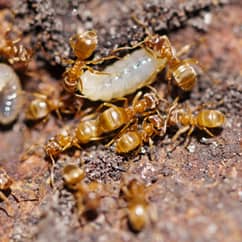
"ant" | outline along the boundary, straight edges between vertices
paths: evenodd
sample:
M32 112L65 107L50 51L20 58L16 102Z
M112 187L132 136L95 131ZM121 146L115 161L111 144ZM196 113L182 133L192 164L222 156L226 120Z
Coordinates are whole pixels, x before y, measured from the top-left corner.
M46 144L44 149L48 157L50 157L52 164L50 172L50 183L53 187L54 185L54 172L55 160L54 158L62 153L69 148L76 146L79 148L81 147L74 141L73 136L66 130L68 129L62 129L60 133L50 138Z
M126 102L125 103L124 107L119 107L113 104L107 103L102 104L101 106L105 106L110 108L107 109L99 115L98 119L99 125L99 127L102 133L108 133L116 130L121 127L125 125L125 127L132 123L139 115L143 116L148 114L147 113L153 112L157 106L161 98L156 95L156 93L148 93L144 94L142 98L141 97L143 93L141 91L136 94L136 95L133 100L131 106L128 106L126 97L122 99Z
M97 217L100 204L101 197L100 197L99 193L102 188L101 184L97 182L93 181L87 184L82 181L85 177L85 172L80 168L76 165L70 164L71 165L66 165L63 170L63 177L65 184L73 193L76 200L76 204L78 216L80 219L82 215L83 215L90 219L93 219Z
M121 194L127 202L127 212L129 224L131 226L132 230L136 232L140 232L145 226L154 220L155 220L155 211L151 209L153 208L148 204L147 197L147 187L136 179L132 179L128 184L121 187Z
M209 135L212 137L214 136L212 132L208 130L211 128L215 128L223 126L225 122L225 117L223 113L217 110L214 110L202 109L196 114L192 114L191 110L189 107L185 108L178 108L178 99L177 97L171 106L168 111L166 120L164 128L166 131L166 126L173 126L175 125L179 127L179 128L175 135L173 136L172 141L175 142L180 135L186 132L187 132L187 139L185 142L185 146L187 146L189 142L189 138L195 128L197 128L201 130L203 130Z
M28 106L26 113L26 119L29 120L34 121L42 119L46 119L48 116L52 111L56 111L57 114L60 118L61 116L59 110L64 106L63 102L57 99L47 99L49 98L45 95L41 94L35 94L36 98L32 100Z
M97 60L89 61L85 60L87 59L92 55L95 50L97 46L98 41L96 32L94 31L87 31L81 34L76 34L72 36L69 40L69 42L73 52L77 59L75 61L70 59L66 62L73 65L72 66L67 68L63 75L64 79L64 85L65 89L69 92L74 92L78 89L78 85L81 85L81 82L79 82L80 78L84 71L86 69L91 70L90 71L95 73L99 73L100 72L94 70L90 67L87 65L92 64L97 64L105 60L107 60L118 57L113 56L102 58Z
M107 103L102 104L96 111L96 113L84 116L75 130L74 134L71 134L65 130L61 133L51 138L47 143L45 147L46 154L51 158L53 165L54 163L54 157L65 151L67 149L74 146L81 149L80 145L88 143L92 141L97 141L103 139L107 137L106 133L110 133L125 125L125 127L129 126L136 118L137 115L146 115L150 112L153 112L159 101L158 97L151 93L144 94L142 98L139 98L142 96L142 92L138 92L133 100L132 104L129 108L127 104L127 99L124 99L126 103L125 108L117 106L113 104ZM110 107L99 114L99 110L104 106ZM114 141L112 140L106 145L109 145Z
M14 26L8 20L8 23L3 23L7 21L6 20L5 18L14 17L14 13L8 10L3 13L2 21L1 22L7 26L3 26L1 30L3 36L0 41L0 57L7 60L11 65L18 64L25 67L27 66L31 59L33 54L31 50L28 49L21 44L18 43L21 41L22 34L18 30L14 29ZM13 40L9 37L11 35L17 35L17 38Z
M195 84L197 78L197 74L195 70L192 65L195 64L195 65L199 64L197 60L191 58L182 60L178 58L190 49L189 45L184 46L182 49L177 52L171 44L169 38L165 35L152 34L144 23L143 23L134 16L131 18L138 24L145 28L145 32L147 33L147 37L142 41L131 47L121 47L116 49L111 52L114 53L121 50L125 50L134 49L138 47L144 48L151 54L164 60L167 66L166 77L170 86L172 79L174 79L176 85L184 91L191 91Z
M161 115L157 109L157 114L152 114L148 116L145 117L142 123L142 126L140 130L138 130L138 124L136 119L136 121L132 126L126 129L122 130L116 139L115 148L117 153L122 154L126 154L135 150L138 152L141 147L142 147L143 143L149 143L149 144L151 148L153 144L152 137L157 136L157 135L161 137L165 135L164 127L165 121L163 117Z
M46 120L51 112L55 111L59 119L63 119L61 113L68 114L74 114L80 110L81 103L80 103L76 100L72 99L74 98L70 96L60 97L50 97L50 95L43 94L39 93L34 93L33 96L36 97L32 100L31 100L27 108L25 116L27 120L34 121L43 120L41 119Z

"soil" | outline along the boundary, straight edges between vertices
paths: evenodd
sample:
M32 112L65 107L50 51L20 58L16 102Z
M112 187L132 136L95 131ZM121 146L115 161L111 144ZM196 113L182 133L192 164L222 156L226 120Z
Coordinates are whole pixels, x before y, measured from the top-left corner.
M12 241L23 242L66 241L70 242L79 241L123 241L197 241L201 242L210 241L242 241L242 121L242 24L241 20L242 8L240 1L218 0L193 1L172 0L164 1L148 0L125 1L78 0L68 1L46 0L24 0L18 1L0 1L0 16L8 7L15 11L14 26L22 32L23 43L34 51L33 59L26 70L16 70L21 77L23 88L27 93L47 91L57 99L62 91L62 75L65 68L64 58L73 58L68 41L69 37L77 31L81 32L90 29L96 29L98 36L98 46L92 58L109 55L114 48L133 45L146 37L145 28L133 20L132 15L140 20L152 33L167 34L175 48L180 49L188 43L191 47L187 56L197 59L202 67L198 68L199 76L197 84L190 94L182 95L181 101L193 107L210 103L225 114L226 122L223 128L215 131L215 137L208 137L204 132L197 130L192 135L190 144L186 149L181 143L171 152L174 145L164 143L174 134L174 130L170 129L164 140L155 137L153 148L145 144L139 153L123 156L115 154L114 147L105 147L105 142L94 142L80 150L72 148L57 158L54 171L55 189L49 185L51 161L45 154L44 147L48 139L58 133L64 126L74 127L80 118L81 113L59 119L55 113L51 113L45 121L29 123L25 119L25 109L28 102L28 96L24 107L16 121L8 126L0 126L0 163L14 181L14 185L7 195L13 213L9 214L10 208L6 202L0 200L0 242ZM63 185L62 170L66 164L76 164L84 169L86 173L85 181L99 181L106 186L96 219L90 219L78 217L73 194ZM134 233L127 222L127 203L118 195L125 180L135 178L148 187L146 195L150 207L154 208L156 218L150 220L142 231ZM97 107L101 103L93 103L87 100L77 99L74 104L83 110L89 107ZM164 82L155 82L153 86L161 93L168 85ZM171 99L176 96L178 92L173 92Z

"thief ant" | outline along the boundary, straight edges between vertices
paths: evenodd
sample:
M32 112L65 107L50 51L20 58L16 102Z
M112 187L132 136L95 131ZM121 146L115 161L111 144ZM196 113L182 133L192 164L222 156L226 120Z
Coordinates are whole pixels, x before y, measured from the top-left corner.
M185 142L185 146L187 146L189 142L190 135L191 135L195 128L197 128L206 132L209 136L214 137L213 133L208 129L213 128L217 128L222 126L225 122L225 117L223 113L217 110L202 109L196 114L192 114L192 112L190 108L189 107L185 108L179 108L178 105L178 99L177 97L169 109L167 115L164 128L166 131L166 126L173 126L175 125L179 127L179 128L175 135L173 136L172 141L175 142L180 135L186 132L187 132L187 137Z
M132 16L132 19L138 24L142 26L145 30L147 37L142 41L131 47L121 47L116 49L111 52L114 53L121 50L125 50L134 49L138 47L145 48L151 55L155 56L159 56L160 61L163 60L167 67L166 76L167 80L168 78L169 87L173 78L174 82L175 80L176 85L184 91L191 91L195 84L197 79L197 75L195 70L192 65L195 64L195 65L199 64L197 60L191 58L182 60L178 58L185 52L189 50L190 46L186 45L181 50L177 52L171 44L169 38L165 35L152 34L149 30L146 25L136 18L136 16Z
M29 63L31 59L33 54L31 50L20 44L22 35L13 25L9 22L2 31L3 36L0 41L0 57L8 61L8 63L12 65L16 64L20 64L20 66L22 66L26 67L28 63ZM10 11L5 11L1 20L6 22L6 17L14 17L14 13ZM17 38L13 40L14 39L11 39L10 35L17 35Z
M102 186L100 183L93 181L87 184L87 183L82 182L85 177L85 172L80 168L76 165L72 164L69 165L66 165L63 170L63 176L64 182L67 188L71 190L73 192L76 202L78 216L80 219L82 215L89 219L93 219L97 217L98 213L98 208L100 207L100 203L101 197L99 194L102 188Z
M143 94L140 90L136 95L133 100L131 106L127 106L127 99L125 98L124 97L125 103L124 107L120 107L113 104L107 103L102 104L102 106L105 106L109 108L107 109L100 114L98 118L99 122L99 127L102 133L108 133L116 130L121 127L125 125L125 127L127 126L135 120L139 115L144 116L148 114L146 113L154 112L160 100L163 100L156 94L158 93L152 93L154 92ZM144 96L141 98L142 94Z
M99 73L99 72L92 69L89 65L90 64L97 64L104 61L104 60L108 60L114 58L118 58L114 56L105 57L97 60L88 61L85 59L88 59L94 52L97 46L98 41L96 32L94 31L87 31L81 34L76 34L72 36L69 40L70 45L72 50L74 54L77 59L75 60L68 59L66 63L72 64L72 66L67 68L63 75L64 79L64 86L67 91L72 93L76 91L78 87L78 85L81 85L81 82L79 82L81 76L86 69L90 70L90 71L95 73Z
M62 120L62 114L68 114L66 115L75 114L80 110L82 103L79 102L79 100L75 99L71 96L67 95L62 97L53 97L53 96L40 93L33 93L34 98L31 100L27 107L25 114L26 119L30 121L34 121L45 120L47 119L50 113L55 112L60 120L61 118Z
M30 101L30 103L27 108L27 110L25 116L27 120L35 121L43 119L46 119L51 112L56 111L57 114L60 118L61 116L61 115L59 111L62 107L63 109L64 104L63 102L57 99L49 99L46 95L42 94L34 94L35 98L34 99Z
M155 136L163 137L165 134L164 128L165 120L158 111L159 110L156 110L157 114L153 114L146 116L142 122L142 125L140 130L138 129L138 125L137 121L132 125L126 129L122 130L119 134L117 138L115 138L115 149L117 153L122 154L126 154L135 150L139 151L143 144L148 142L150 147L152 147L153 143L152 138Z
M147 187L136 179L132 179L127 185L123 185L121 188L121 196L126 200L127 204L127 211L128 221L130 226L134 232L139 232L146 226L151 222L156 219L155 216L156 218L155 210L149 205L147 197Z

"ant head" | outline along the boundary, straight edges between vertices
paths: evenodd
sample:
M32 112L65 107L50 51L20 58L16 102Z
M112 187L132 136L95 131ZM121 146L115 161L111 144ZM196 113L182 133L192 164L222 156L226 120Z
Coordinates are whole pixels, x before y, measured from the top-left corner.
M71 37L69 41L72 49L74 53L78 59L84 60L91 56L96 48L98 40L97 41L97 36L96 32L92 31L87 31L82 34L76 34Z
M171 59L173 55L173 52L171 44L167 36L166 35L162 35L162 36L155 34L157 35L150 35L146 37L145 44L147 47L153 50L157 53L158 57L162 58L167 57L165 58Z

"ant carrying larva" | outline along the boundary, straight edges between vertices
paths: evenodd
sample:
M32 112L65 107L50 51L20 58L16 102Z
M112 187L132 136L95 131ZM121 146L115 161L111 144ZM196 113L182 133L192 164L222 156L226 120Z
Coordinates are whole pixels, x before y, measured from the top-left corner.
M116 58L116 56L110 56L97 60L89 61L83 61L94 52L97 42L97 37L94 31L88 31L81 35L76 35L70 39L70 43L75 55L77 56L77 60L71 68L67 68L64 74L64 83L67 90L74 92L78 90L82 95L84 97L94 101L96 100L109 101L115 99L121 98L129 94L133 93L137 90L154 82L158 74L167 67L167 75L168 79L174 78L178 86L185 91L190 91L194 85L196 80L196 73L191 64L195 64L198 62L193 59L180 60L176 54L167 36L153 35L149 34L143 41L132 47L122 47L117 49L112 52L113 53L123 49L137 49L132 52L121 59L108 66L101 72L94 71L89 65L98 63L108 59ZM86 53L83 52L83 48L79 48L79 46L85 47ZM86 44L88 43L93 43L90 45Z

